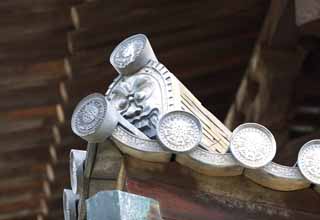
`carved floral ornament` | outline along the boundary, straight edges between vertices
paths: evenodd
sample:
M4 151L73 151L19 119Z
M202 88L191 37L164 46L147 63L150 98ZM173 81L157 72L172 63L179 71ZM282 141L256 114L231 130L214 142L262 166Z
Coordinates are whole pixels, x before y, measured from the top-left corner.
M75 133L89 142L102 143L109 137L122 152L141 159L156 162L167 162L171 160L171 155L175 153L177 162L205 175L216 176L228 176L243 175L256 182L272 189L286 191L308 188L311 184L320 185L320 139L309 142L302 147L298 159L297 166L290 167L277 164L272 162L276 152L276 142L271 132L261 125L254 123L243 124L236 128L232 133L206 109L199 102L163 64L159 63L146 36L139 34L130 37L121 42L111 54L110 61L119 74L109 87L105 95L99 94L93 94L83 99L75 109L72 119L72 128ZM227 146L226 152L222 152L218 146Z

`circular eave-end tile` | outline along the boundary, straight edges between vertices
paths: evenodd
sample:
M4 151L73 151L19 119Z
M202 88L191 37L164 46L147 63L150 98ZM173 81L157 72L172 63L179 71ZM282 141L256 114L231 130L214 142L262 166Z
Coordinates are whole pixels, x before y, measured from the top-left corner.
M110 136L117 123L117 118L111 105L108 104L105 98L102 94L94 93L82 99L76 107L73 113L71 122L71 126L74 133L89 142L94 142L98 143L104 141L106 137Z
M120 43L112 52L110 58L110 62L115 69L122 75L129 75L135 73L143 67L151 60L158 61L149 42L147 38L144 34L138 34L127 38Z
M173 111L163 115L160 119L158 124L157 131L157 135L159 140L164 147L173 152L179 153L183 152L187 152L191 150L200 144L202 136L202 127L200 122L198 118L192 114L184 111Z
M311 182L315 184L320 185L320 139L315 139L317 140L312 140L304 144L301 148L298 155L298 165L299 169L304 177Z
M239 126L233 131L230 142L230 149L233 155L243 166L248 168L255 169L260 168L266 165L272 161L276 153L276 142L271 132L265 127L259 124L255 123L246 123Z

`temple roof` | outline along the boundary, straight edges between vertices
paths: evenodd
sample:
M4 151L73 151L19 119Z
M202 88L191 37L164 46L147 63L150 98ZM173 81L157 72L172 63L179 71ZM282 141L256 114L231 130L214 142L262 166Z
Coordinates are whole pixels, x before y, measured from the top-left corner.
M223 122L227 114L238 93L238 88L243 79L270 5L270 0L208 1L138 1L130 2L125 0L112 3L107 1L59 0L23 1L12 0L0 2L0 10L2 14L1 25L0 79L2 100L0 105L1 117L0 133L2 146L0 150L0 193L3 197L0 202L0 219L62 219L62 191L69 183L69 153L71 148L86 149L86 143L82 141L71 132L70 123L71 115L75 106L81 98L93 92L104 93L117 73L107 61L112 50L121 39L136 33L146 33L160 61L167 66L200 101L209 110ZM306 52L303 61L295 56L290 56L275 44L266 50L265 57L277 57L281 65L288 57L293 69L300 69L299 74L292 80L293 90L286 96L284 92L271 95L279 98L275 105L269 102L268 119L261 122L259 117L249 118L262 124L281 120L281 129L289 132L285 135L279 133L276 127L270 127L280 144L275 162L290 166L294 164L300 147L309 140L319 137L319 94L318 89L319 27L318 12L319 6L316 1L306 4L301 0L296 0L299 10L297 14L298 40L296 44ZM289 100L285 120L277 117L277 109L271 108ZM235 117L239 122L234 124L229 123L231 129L246 120L242 116L251 114L240 108ZM273 24L290 35L294 33L286 29L288 20L284 19ZM275 30L272 39L281 39L277 42L289 42L289 37ZM317 195L310 188L292 195L305 194L306 198L313 198ZM283 5L273 6L281 9L288 2L283 0ZM255 184L241 176L245 183ZM250 89L256 92L256 83ZM288 82L284 77L279 82ZM196 162L186 165L197 166ZM283 13L284 18L291 13ZM288 196L289 200L296 196ZM275 86L288 84L282 83ZM245 175L250 178L250 173Z

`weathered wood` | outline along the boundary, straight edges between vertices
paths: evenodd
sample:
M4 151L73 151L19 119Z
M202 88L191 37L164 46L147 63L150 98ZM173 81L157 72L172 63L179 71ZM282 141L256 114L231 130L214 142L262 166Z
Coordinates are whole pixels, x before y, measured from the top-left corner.
M250 33L227 39L217 40L213 42L206 42L188 45L182 47L169 50L164 53L159 53L158 58L170 68L178 77L183 79L188 77L187 72L191 75L192 71L186 69L191 68L203 68L202 66L208 67L210 60L212 64L216 62L219 67L219 61L224 60L228 60L227 57L231 59L234 57L241 57L247 54L251 53L251 49L253 45L253 41L257 35L256 33ZM198 69L193 69L194 73ZM212 71L213 73L215 68L214 66ZM230 56L231 51L234 53ZM187 73L183 73L185 70Z
M238 79L241 75L241 69L245 69L242 63L249 59L250 55L250 50L244 51L239 54L234 54L234 58L226 55L222 55L218 54L215 57L214 53L208 56L212 59L204 60L198 60L190 61L186 66L178 65L177 61L173 61L173 56L170 56L170 53L161 55L161 57L169 62L171 69L177 77L187 84L191 84L190 78L195 74L197 74L197 78L192 81L197 84L192 84L191 88L198 88L198 82L200 83L198 78L203 77L201 78L204 82L206 77L210 77L216 79L217 86L224 87L229 85L219 85L218 81L222 81L227 78ZM105 92L108 86L116 75L115 71L105 64L83 69L83 70L73 73L74 81L66 82L63 83L64 85L60 87L60 92L66 101L70 99L69 97L77 97L78 90L82 93L86 93L86 88L90 86L92 88L91 83L84 84L82 79L87 78L91 75L96 75L94 76L104 79L99 82L104 85L102 92ZM201 93L202 90L210 90L207 88L201 88L200 91L196 90L195 93ZM230 63L235 70L229 70L233 73L228 72L228 69L230 69ZM76 88L79 87L82 81L83 86L81 85L84 89L80 90ZM212 62L217 63L216 65L210 66ZM101 88L97 84L95 88ZM170 59L165 57L169 56ZM209 79L205 82L208 83ZM221 72L227 72L222 74ZM68 94L71 92L70 96Z
M59 177L60 178L55 181L50 183L50 187L51 195L60 195L60 197L62 193L61 193L64 188L68 186L70 186L70 182L68 174L68 172L65 172L65 175L63 176L60 175ZM65 170L66 169L69 167L65 166Z
M105 65L99 65L101 66L92 67L88 69L85 69L82 71L72 75L79 79L74 81L69 81L61 83L60 88L60 93L66 103L72 102L71 104L62 106L61 110L64 112L65 118L70 118L74 108L77 102L83 97L91 93L96 92L104 93L111 82L116 75L115 71L113 71ZM232 64L236 69L243 62L248 59L250 55L249 50L243 54L235 54L235 58L226 55L218 58L216 60L212 57L206 61L200 61L196 62L190 61L189 68L183 66L181 65L176 67L171 58L171 66L173 67L175 75L180 79L184 80L188 81L192 75L197 74L200 78L200 76L207 77L208 75L213 76L226 69L230 67L229 65ZM202 85L200 89L195 92L204 95L209 93L207 92L212 92ZM95 74L96 78L91 78L87 81L80 80L91 75L91 74ZM235 86L233 83L229 85L223 86L220 88L224 90L226 87ZM216 62L218 64L214 66L210 66L212 62ZM219 88L219 81L215 82ZM234 77L237 78L240 76L241 72L239 72L239 75ZM211 82L208 79L206 82L207 83ZM226 78L230 78L229 76L225 75ZM219 64L223 61L222 65Z
M13 164L22 161L27 165L27 164L32 163L36 164L40 163L44 163L52 160L49 150L45 143L44 145L36 145L30 148L26 148L18 149L13 151L5 152L1 152L0 157L0 167L3 166L8 166L9 164ZM11 174L17 175L19 174L15 172ZM22 141L21 145L25 144ZM39 171L34 171L37 172Z
M6 185L1 187L0 190L1 195L5 195L5 197L13 197L16 195L20 195L24 193L39 194L43 195L43 197L47 197L50 196L50 189L49 184L47 180L39 180L38 178L36 179L31 179L28 181L23 182L23 186L20 184L12 184Z
M26 130L34 128L41 127L45 126L45 120L41 118L37 119L37 118L33 119L22 119L18 120L8 119L1 119L0 128L0 135L12 132L16 132L24 130Z
M82 79L87 79L87 81L90 76L95 76L92 78L96 78L104 76L106 81L106 82L110 81L116 76L116 72L112 67L110 64L105 64L102 64L89 67L76 71L72 71L71 76L71 80L69 81L64 82L65 84L69 84L73 82L82 81L84 80Z
M87 79L87 80L68 81L60 83L60 93L65 103L67 103L72 100L72 102L78 102L84 97L92 93L96 92L103 93L107 90L108 84L110 84L115 76L113 77L108 74L99 75L95 76L97 77ZM114 75L116 75L115 72Z
M31 62L43 62L54 59L58 59L67 55L68 51L67 46L67 40L65 36L65 32L62 31L56 34L47 33L33 34L27 35L22 41L10 40L10 38L5 42L0 43L1 50L0 57L0 61L13 64ZM37 46L35 48L35 42L37 42Z
M20 177L22 178L17 178L13 179L10 181L6 179L4 179L0 186L0 191L2 192L2 196L0 199L0 204L5 204L19 198L26 196L30 197L34 197L35 201L50 196L50 191L48 191L46 187L42 182L47 180L46 179L38 177ZM35 184L31 185L29 184L33 182L38 182L42 184L37 185ZM15 183L20 180L19 184ZM25 184L26 188L23 188Z
M298 37L298 29L295 22L296 20L295 9L295 5L294 1L286 0L282 0L280 1L271 1L269 12L267 13L261 33L258 40L258 43L272 48L285 49L291 49L297 45Z
M41 219L36 219L39 220L52 220L63 219L64 217L62 210L58 209L60 210L54 211L56 210L52 210L48 213L49 214L45 216L41 216Z
M1 153L6 152L14 151L20 149L29 149L33 147L33 146L37 146L41 145L48 148L48 143L53 142L53 136L51 131L50 128L44 127L45 128L41 128L31 129L19 132L15 132L4 135L1 135L1 141L4 147L6 148L1 148L0 151ZM34 137L36 133L37 137Z
M230 135L230 131L211 113L206 109L203 106L198 99L194 97L192 93L182 84L180 84L180 88L182 100L181 102L184 110L189 111L196 115L199 119L203 127L202 132L203 130L203 141L206 136L208 140L204 147L208 150L213 152L216 150L222 153L224 153L227 151L229 144L228 140ZM218 142L218 144L215 143Z
M52 84L50 85L44 85L26 88L24 89L17 89L6 91L1 91L0 97L2 100L7 99L7 102L0 102L0 109L5 112L6 110L23 108L32 107L45 106L57 104L62 101L59 95L58 84Z
M282 163L287 165L291 165L295 164L298 156L298 153L301 147L307 142L313 139L318 139L320 136L320 132L318 131L313 133L305 135L301 137L293 139L288 142L283 146L279 150L278 154L277 155L279 162L283 162Z
M99 144L98 147L94 165L93 168L91 176L93 178L100 179L113 180L117 180L121 165L122 161L122 156L121 154L115 145L110 140L106 140L104 144Z
M86 211L84 201L87 198L102 190L110 190L118 188L122 188L117 179L120 172L122 161L122 157L119 151L115 147L111 141L106 141L105 143L96 145L94 144L88 145L88 150L85 168L84 181L84 187L80 198L78 210L79 214L79 219L85 219Z
M4 213L1 215L1 219L4 220L13 220L11 219L18 220L42 220L41 217L42 213L37 210L29 210L23 209L25 210L20 210L16 212L8 213Z
M240 85L235 101L229 111L225 122L229 128L234 129L238 124L246 122L255 122L260 123L271 129L275 136L277 141L280 146L285 142L288 137L288 113L293 91L293 85L301 67L304 57L303 51L297 50L296 47L298 37L297 34L297 27L295 26L294 7L293 1L287 1L272 1L272 3L253 55L250 62L246 73Z
M306 73L303 74L302 74L297 78L297 82L295 84L295 89L296 91L293 97L295 104L307 104L308 101L313 101L317 99L313 99L319 97L320 93L317 86L318 78L319 77L308 77ZM315 102L311 104L317 104L317 102Z
M75 137L73 138L79 137L72 132L71 125L71 121L67 121L66 123L57 125L53 125L52 130L53 135L54 139L54 142L57 144L61 144L61 142L69 137Z
M318 19L303 25L299 27L299 28L301 35L309 37L314 37L319 38L320 36L320 29L319 27L320 23L320 19Z
M12 110L4 112L0 112L0 118L6 120L11 120L30 119L36 119L43 118L54 121L58 121L56 105L50 105L48 106L32 107L20 109L18 110Z
M90 193L90 179L94 165L95 160L97 152L98 144L94 143L88 143L87 148L87 156L85 164L84 179L84 186L81 192L78 207L78 220L84 220L86 215L85 200L86 199L89 197ZM93 191L94 189L94 184L92 187Z
M262 22L262 18L256 19L252 19L258 16L258 12L255 12L256 16L252 15L250 10L246 16L244 13L243 17L239 16L238 20L241 21L239 24L234 24L234 17L230 18L230 22L225 22L224 20L215 22L214 25L215 27L213 31L211 28L212 24L204 24L199 26L186 28L174 33L164 33L160 35L149 36L152 43L153 48L159 53L169 50L172 50L173 47L179 46L179 47L197 42L209 39L210 37L219 36L223 34L226 36L234 35L237 33L244 33L249 31L258 30L259 26ZM88 67L102 64L107 62L106 57L110 54L113 49L115 45L113 44L107 44L100 48L96 48L84 51L81 50L76 53L68 58L69 65L75 74L80 70L80 71L86 67ZM92 39L91 39L86 42L91 43ZM175 41L179 37L179 42ZM74 43L76 44L77 40L75 39ZM121 39L120 35L117 39Z
M63 191L61 190L60 194L55 195L50 197L51 198L46 199L46 205L48 208L48 210L63 210L62 199L63 199L62 197L62 193Z
M319 1L315 0L311 0L305 1L301 0L297 0L295 1L296 11L296 22L298 26L302 26L307 25L318 19L320 19L320 5Z
M79 51L71 56L67 57L65 61L66 69L68 69L70 73L71 77L73 77L73 75L86 68L102 64L104 64L107 62L106 57L108 53L108 49L107 51L105 46L100 48L100 47L88 50L85 50Z
M298 136L304 135L302 130L308 130L306 129L298 129L301 128L306 128L310 129L312 133L318 130L318 126L320 122L320 118L319 117L320 113L320 109L319 106L314 106L311 104L304 105L302 104L303 105L298 105L295 110L293 110L291 114L289 123L291 132L291 136L292 138L296 138L298 134ZM310 131L307 132L310 133ZM316 100L318 99L317 97Z
M57 60L52 60L47 62L39 63L32 63L16 65L4 65L0 67L1 74L0 79L1 91L4 91L13 89L17 89L36 86L43 85L48 85L48 83L56 83L67 78L67 74L64 68L64 62L61 58Z
M83 2L83 0L13 0L9 1L2 1L0 4L0 11L4 14L8 13L13 14L17 14L19 13L28 11L29 12L40 12L70 7L72 6Z
M176 19L183 16L188 21L187 13L189 13L191 17L199 19L206 17L207 15L203 15L199 17L193 15L197 14L202 10L205 14L209 10L208 16L213 17L227 16L249 8L254 8L266 2L267 1L239 1L236 3L228 4L228 1L212 4L204 4L201 2L189 2L188 4L170 3L170 7L165 7L165 4L169 4L169 2L165 3L160 1L156 2L136 1L133 5L127 2L121 6L121 3L111 6L104 3L89 3L74 7L72 11L72 16L74 23L77 28L84 28L101 25L101 20L105 26L105 24L110 24L124 20L127 21L132 22L132 18L136 19L138 17L149 16L150 21L142 20L146 25L158 19L151 19L157 17L162 16L166 19L165 17L169 17L174 15ZM123 18L118 18L123 14L127 14L127 16ZM156 5L161 6L162 7L156 7ZM107 21L105 18L109 16ZM164 8L167 10L160 10Z
M1 215L3 215L11 213L18 212L22 210L27 210L34 211L40 213L43 209L39 203L38 201L37 203L36 201L42 200L42 198L37 198L36 195L28 194L25 195L22 195L19 197L9 199L8 197L6 201L4 201L0 202ZM30 202L30 198L31 199L34 198L36 202L32 202Z
M18 41L18 40L23 41L27 35L33 35L37 33L56 33L59 31L66 31L72 27L72 24L69 13L69 9L67 8L61 8L58 10L52 10L44 12L32 12L34 13L27 12L16 15L7 16L3 16L0 22L0 25L3 27L0 31L0 42L7 42L8 40L13 41L13 40Z
M116 46L118 39L124 38L131 34L135 33L137 29L148 34L155 50L157 50L163 42L169 41L165 38L173 38L172 34L164 34L160 35L159 33L170 31L170 28L179 29L183 30L174 34L176 40L178 35L182 38L186 37L186 40L182 39L182 43L186 41L192 43L192 34L190 38L185 36L185 30L193 31L197 33L195 30L204 30L213 25L216 29L211 29L209 36L220 36L224 34L230 34L234 31L238 32L249 28L256 29L261 22L261 20L255 18L264 11L261 9L257 11L253 10L254 14L247 14L244 12L229 17L228 22L224 20L209 21L203 22L199 21L200 24L194 25L194 21L189 19L193 16L189 15L187 21L185 21L186 17L174 17L177 22L181 19L181 24L183 27L178 28L177 23L170 24L170 18L164 17L161 20L162 23L157 24L157 29L152 28L153 24L147 25L140 21L138 21L134 24L128 26L128 22L119 25L119 27L112 27L113 31L111 34L106 28L101 29L101 28L82 29L72 32L70 32L68 42L70 51L74 53L82 49L95 47L105 45L111 45ZM123 28L118 28L126 25L126 32L123 32ZM165 36L162 41L160 36ZM143 20L147 20L150 18L143 18ZM192 23L188 25L188 21ZM208 30L203 32L209 32Z
M236 215L238 219L258 218L261 219L295 219L318 219L320 214L319 207L319 197L315 192L310 189L294 192L278 192L262 187L251 182L247 179L241 176L235 177L209 177L198 174L186 168L180 166L175 163L161 164L140 161L132 158L126 158L126 165L127 173L126 188L128 192L140 194L155 199L159 201L163 217L171 219L211 219L214 217L226 219L234 219Z

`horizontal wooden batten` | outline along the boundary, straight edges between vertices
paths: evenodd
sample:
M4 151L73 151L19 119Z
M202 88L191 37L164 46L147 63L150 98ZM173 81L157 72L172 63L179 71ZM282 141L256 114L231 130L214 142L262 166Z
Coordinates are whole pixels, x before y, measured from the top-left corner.
M0 167L2 166L19 163L23 160L24 161L26 166L30 164L34 164L35 166L38 164L42 165L49 162L52 162L53 159L50 153L50 151L49 147L46 144L42 145L36 145L29 148L23 149L18 149L15 151L3 152L0 154L0 158L1 162L0 163ZM12 174L16 175L15 173ZM0 174L1 176L1 171Z
M112 76L108 76L107 74L103 75L97 74L96 77L90 78L84 81L85 80L70 81L62 82L60 85L60 93L65 103L72 102L70 101L75 102L80 101L83 97L92 93L97 92L104 93L107 89L108 85L113 80Z
M1 187L0 189L0 193L6 197L13 197L21 195L27 193L38 196L42 198L45 198L50 196L50 191L49 184L48 180L32 179L32 180L24 182L25 183L19 185L15 184L6 185L6 187Z
M43 119L29 119L15 120L5 119L1 119L0 130L0 135L9 133L14 132L23 131L21 130L26 130L39 127L44 127L45 125L45 120Z
M198 26L185 29L179 30L173 33L164 33L160 35L150 36L149 37L155 52L160 53L164 53L169 51L177 47L179 48L188 45L193 45L199 42L207 41L219 33L218 29L223 29L223 34L220 35L226 36L229 40L233 36L237 34L246 33L253 33L251 29L255 29L258 31L259 23L262 22L258 20L250 21L246 22L242 22L246 24L245 25L241 23L238 25L231 25L225 24L221 21L220 26L215 23L215 30L210 29L212 24L206 24ZM100 47L91 49L77 51L74 55L67 58L67 62L69 67L73 73L77 73L85 68L98 65L105 63L109 63L108 58L112 51L115 45L114 43L110 44L106 44ZM218 41L224 37L221 36L213 42ZM253 23L256 23L256 28L254 28ZM253 25L253 26L248 26L247 22L248 23ZM179 38L179 41L177 42L176 38ZM74 42L76 45L76 38ZM253 40L252 44L255 42Z
M3 146L0 150L1 153L15 151L25 149L30 149L34 147L35 146L46 146L48 149L48 143L53 143L54 139L51 129L46 127L42 127L44 128L37 128L33 129L25 130L21 132L14 132L0 136L2 145ZM37 137L34 136L36 135Z
M165 19L169 19L173 16L175 16L175 22L180 17L184 17L187 22L192 18L197 18L193 20L200 20L206 17L225 17L236 13L242 10L250 9L253 11L255 8L267 3L267 1L245 1L247 2L240 1L236 2L228 1L221 2L214 5L207 5L200 1L194 2L189 2L188 4L170 3L170 7L164 7L164 3L160 4L161 1L155 3L151 2L135 2L134 5L129 4L128 2L122 6L118 4L111 6L110 5L106 6L105 3L89 3L80 5L73 8L72 12L72 16L74 23L77 28L85 28L93 26L99 26L102 24L114 23L126 19L132 23L132 18L134 19L145 16L145 20L141 23L147 26L148 22L160 21L154 18L161 17ZM122 13L127 15L121 18ZM201 16L196 16L196 15L202 12ZM155 7L155 5L161 5L161 7ZM108 16L108 20L104 19ZM187 14L191 15L188 18ZM178 22L173 24L177 25Z
M7 42L8 40L12 41L14 40L16 41L25 39L27 35L43 33L56 33L60 31L66 31L72 29L72 23L70 17L68 8L64 8L66 9L53 10L45 12L33 13L22 13L18 15L9 15L7 16L3 15L0 23L1 27L0 34L0 42Z
M57 105L50 105L48 106L42 106L36 107L22 108L18 110L11 110L0 112L0 118L6 120L19 120L24 119L22 120L31 119L43 119L51 121L51 122L58 121L57 114Z
M84 0L13 0L9 1L1 1L0 4L0 12L4 14L17 14L19 13L28 11L29 12L44 12L59 9L67 9L67 8L75 5L84 2Z
M11 219L18 220L42 220L42 213L37 210L21 210L11 213L5 213L0 216L2 220L13 220Z
M174 34L176 40L177 39L181 30L200 27L204 27L215 26L215 29L211 29L211 37L219 35L223 35L223 33L229 34L233 31L237 31L251 27L251 30L258 27L262 20L257 19L258 14L263 13L259 10L248 13L242 12L237 15L231 16L227 20L211 19L210 21L210 17L205 20L196 22L191 16L178 16L174 19L177 23L170 22L170 17L166 17L160 21L156 22L157 23L152 22L152 18L144 17L137 17L137 21L128 26L128 21L124 21L123 24L119 23L119 24L114 23L108 28L113 31L111 33L105 25L101 28L93 28L81 29L71 32L70 31L68 42L70 51L74 53L82 49L106 45L116 45L120 39L127 37L128 35L136 33L136 30L141 30L138 32L146 33L150 37L151 41L156 43L158 41L152 40L154 36L169 35L174 31L170 29L179 30ZM150 20L151 24L146 26L145 22L139 21L138 19L146 21ZM181 35L182 41L185 36L182 31ZM124 33L123 30L122 26L126 26L126 30ZM152 28L156 23L157 29ZM179 27L180 18L182 26ZM153 48L157 49L156 44ZM131 18L130 23L133 22ZM159 40L161 43L161 38Z
M21 63L19 64L34 62L44 62L55 59L58 59L67 55L68 54L66 34L63 31L56 34L48 33L33 34L27 35L25 37L22 41L10 40L10 38L5 42L0 42L1 51L0 52L0 61L9 64L14 64Z
M35 202L30 202L30 199L31 201L33 197L29 195L28 197L28 195L24 198L20 198L19 200L6 203L0 204L1 213L0 218L2 219L1 215L7 215L10 213L15 213L13 212L19 213L20 211L24 211L32 213L41 213L43 212L43 208L40 201L39 200L35 200Z
M42 162L40 161L36 163L31 161L25 161L23 164L20 159L20 161L15 161L15 163L7 163L7 165L5 168L3 164L1 164L0 169L0 176L2 180L8 180L17 178L18 179L21 177L29 178L34 178L45 179L49 180L52 179L52 166L47 162Z
M27 88L20 90L18 89L5 92L1 92L0 97L0 98L5 99L3 98L8 98L10 99L6 102L2 102L0 105L0 111L6 111L12 109L16 109L29 107L33 107L53 105L60 103L62 99L60 97L58 88L58 84L53 84L49 86L45 85L46 86L38 86ZM19 101L16 100L18 99Z
M67 79L67 73L64 67L64 59L60 59L56 60L51 60L46 62L28 63L17 65L4 65L0 67L0 73L1 71L0 80L1 91L7 91L15 89L22 89L30 87L41 86L48 86L48 84L57 84L59 81Z

